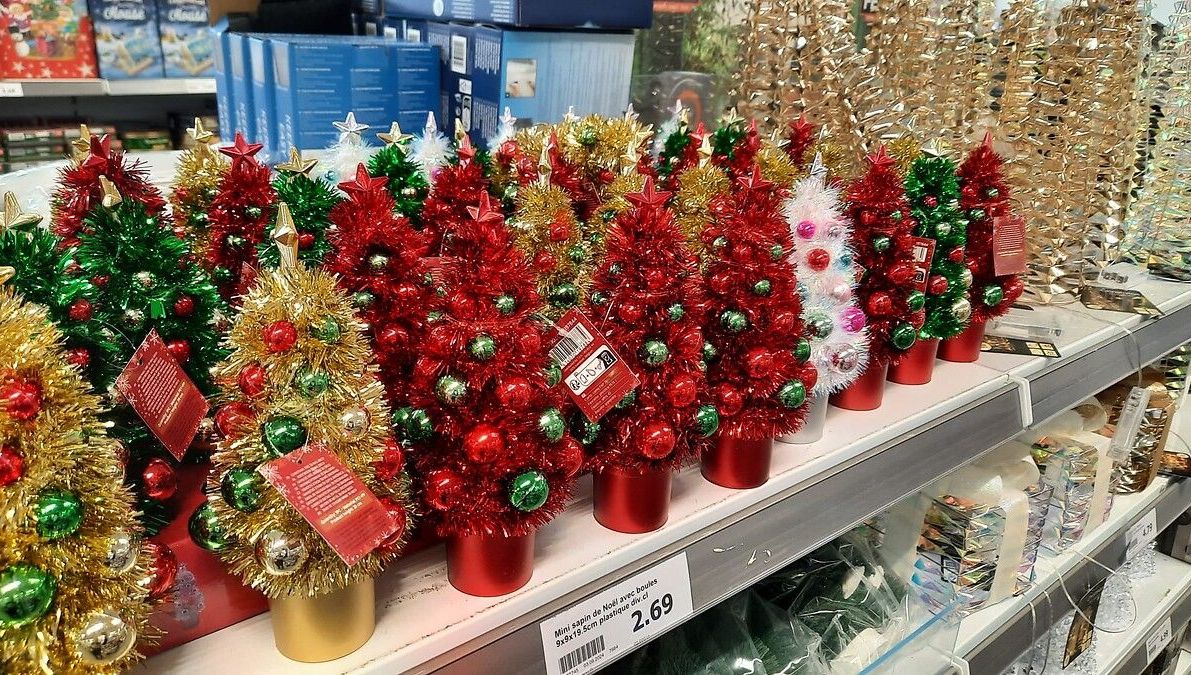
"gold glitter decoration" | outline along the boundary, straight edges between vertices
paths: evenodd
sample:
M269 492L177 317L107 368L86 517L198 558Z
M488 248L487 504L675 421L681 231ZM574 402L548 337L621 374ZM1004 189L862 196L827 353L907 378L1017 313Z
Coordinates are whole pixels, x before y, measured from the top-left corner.
M207 216L218 189L218 185L231 166L226 157L212 148L217 140L212 133L204 128L200 118L195 117L194 126L187 131L195 141L195 145L180 154L169 198L175 223L190 244L197 259L204 259L208 227Z
M709 259L710 253L702 239L702 232L712 218L710 207L716 197L727 194L731 186L728 178L723 170L711 164L706 164L691 168L681 174L673 201L673 206L676 217L675 222L686 236L689 243L705 262Z
M771 141L767 139L762 141L762 146L756 154L755 160L760 169L763 178L785 188L792 188L800 173L798 168L793 163L785 152Z
M603 192L603 200L597 210L590 223L586 223L586 228L593 239L602 240L605 228L600 224L611 222L618 215L630 209L632 205L624 196L628 194L639 193L644 189L645 175L635 172L618 175Z
M555 262L549 269L535 268L539 293L543 299L543 314L555 321L573 305L562 307L549 302L553 290L564 284L573 284L578 302L586 295L595 258L584 239L569 196L563 189L543 179L517 190L515 218L510 223L516 246L525 253L528 259L535 262L545 255Z

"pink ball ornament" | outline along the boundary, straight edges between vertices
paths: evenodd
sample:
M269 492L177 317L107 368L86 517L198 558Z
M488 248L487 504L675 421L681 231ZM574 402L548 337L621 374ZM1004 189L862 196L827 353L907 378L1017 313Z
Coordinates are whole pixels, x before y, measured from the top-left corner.
M853 307L847 307L841 313L841 319L840 323L844 330L849 333L854 333L858 332L864 328L866 324L866 316L859 308Z
M849 284L841 282L835 284L830 288L829 293L832 298L838 302L843 303L849 301L852 296L852 290Z
M796 227L796 233L800 238L809 240L813 237L816 231L816 224L808 220L802 220Z

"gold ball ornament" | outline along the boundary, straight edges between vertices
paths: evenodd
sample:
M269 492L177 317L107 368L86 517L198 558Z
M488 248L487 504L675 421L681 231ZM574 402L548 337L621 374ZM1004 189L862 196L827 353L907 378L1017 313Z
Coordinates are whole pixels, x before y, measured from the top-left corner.
M121 574L128 571L136 564L139 546L139 540L134 536L126 531L119 531L112 536L105 559L106 566L114 572Z
M353 441L358 440L364 436L368 430L370 421L368 411L362 407L353 407L342 412L339 417L341 427L346 438Z
M303 541L299 538L286 533L278 529L271 529L262 534L255 544L254 552L256 559L268 574L279 576L287 576L294 573L304 565L308 558L309 552Z
M134 628L113 612L99 610L88 617L82 627L74 637L74 650L80 661L87 664L100 666L114 663L125 657L132 649L136 641L136 632Z

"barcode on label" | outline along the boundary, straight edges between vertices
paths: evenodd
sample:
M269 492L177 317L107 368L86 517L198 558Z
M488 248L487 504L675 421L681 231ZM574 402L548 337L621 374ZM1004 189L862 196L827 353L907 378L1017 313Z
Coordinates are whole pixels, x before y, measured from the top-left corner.
M561 673L566 673L574 669L604 651L605 647L604 636L598 636L593 640L566 654L559 661L559 665Z
M561 367L565 367L580 354L583 349L593 342L593 337L582 324L577 324L563 334L562 338L551 350L550 355Z

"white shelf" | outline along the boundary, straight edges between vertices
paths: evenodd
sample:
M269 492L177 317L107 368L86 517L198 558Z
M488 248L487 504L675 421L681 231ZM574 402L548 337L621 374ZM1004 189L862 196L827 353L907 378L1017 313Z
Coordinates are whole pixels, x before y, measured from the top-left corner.
M1119 673L1139 673L1148 663L1145 644L1147 639L1168 617L1172 622L1172 630L1176 631L1187 617L1188 601L1191 597L1191 565L1158 553L1156 574L1148 578L1136 580L1132 585L1132 592L1137 608L1136 620L1130 628L1122 633L1113 634L1096 631L1097 646L1095 656L1096 672L1107 675Z
M157 95L214 95L216 88L214 78L160 78L132 80L79 79L54 79L0 80L0 98L13 97L85 97L108 96Z

